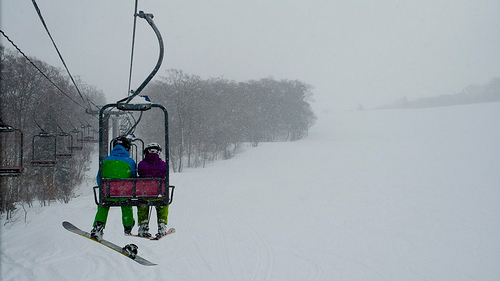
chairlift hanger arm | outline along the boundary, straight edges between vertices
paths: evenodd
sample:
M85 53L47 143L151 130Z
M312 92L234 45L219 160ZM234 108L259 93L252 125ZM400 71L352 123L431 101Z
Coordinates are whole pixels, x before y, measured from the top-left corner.
M139 11L139 13L135 15L139 17L145 19L152 28L156 35L158 39L159 45L159 57L156 65L153 70L149 75L143 82L135 91L131 90L132 95L125 100L125 104L129 102L142 91L145 87L151 80L157 72L162 64L164 52L164 47L163 40L160 33L153 20L153 14L147 13L142 12L144 11ZM121 102L124 100L120 101Z

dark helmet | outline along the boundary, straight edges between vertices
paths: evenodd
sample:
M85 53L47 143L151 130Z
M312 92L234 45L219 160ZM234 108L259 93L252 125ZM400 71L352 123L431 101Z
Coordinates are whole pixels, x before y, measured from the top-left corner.
M116 145L120 145L122 146L128 151L129 151L131 146L131 140L123 136L120 136L112 140L113 149Z
M154 153L158 154L160 153L162 149L160 145L157 143L148 143L144 149L143 154L145 155L149 153Z

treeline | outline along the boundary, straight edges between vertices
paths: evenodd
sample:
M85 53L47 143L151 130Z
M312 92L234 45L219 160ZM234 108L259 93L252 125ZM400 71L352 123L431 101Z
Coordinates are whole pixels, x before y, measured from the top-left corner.
M96 117L85 113L85 102L79 94L70 79L61 69L56 68L34 58L29 59L55 84L61 89L59 90L46 79L26 58L0 46L0 64L1 76L0 85L0 116L2 123L13 127L22 131L24 138L22 145L24 170L21 176L13 177L0 177L0 212L7 213L7 219L17 204L31 206L36 199L43 205L48 204L55 199L66 202L73 196L73 188L81 182L85 173L89 169L90 157L96 145L90 142L83 143L83 139L89 140L97 135L95 131L98 125L98 121ZM57 150L63 149L65 153L62 158L58 157L55 165L36 166L30 164L38 151L54 155L50 150L38 144L33 145L33 137L43 132L56 137L58 144ZM2 132L0 136L0 167L16 165L19 159L20 135L13 132ZM104 104L104 96L101 92L81 81L77 81L77 85L84 97L89 99L98 104ZM73 143L66 142L72 138L63 137L64 133L73 137Z
M187 74L179 70L168 70L167 74L149 85L144 93L148 95L153 102L163 104L169 112L169 128L171 168L178 173L185 167L197 167L219 158L226 159L233 156L242 143L250 143L256 146L259 142L290 141L297 140L307 135L309 129L317 119L309 104L312 95L311 86L297 80L276 80L272 78L239 82L218 78L203 79L198 76ZM139 133L153 139L162 139L157 133L158 120L150 119L140 121L149 124Z
M388 105L381 107L387 109L418 108L424 108L470 104L478 103L499 102L500 100L500 78L495 78L483 85L471 85L467 87L461 92L454 94L442 95L434 97L429 97L419 98L411 101L404 97Z

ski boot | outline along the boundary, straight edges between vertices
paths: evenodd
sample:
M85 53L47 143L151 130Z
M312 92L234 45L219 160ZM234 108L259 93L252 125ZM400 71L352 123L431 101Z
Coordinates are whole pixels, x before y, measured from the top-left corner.
M143 225L139 225L138 234L140 236L144 237L148 237L148 238L152 236L151 232L150 234L149 231L149 226L146 224L141 224Z
M168 230L167 227L168 226L164 223L159 223L158 228L158 234L157 232L156 237L161 237L166 235Z
M132 231L134 225L130 225L132 226L124 226L124 231L125 235L131 235L131 231Z
M126 246L121 249L130 257L130 258L135 259L136 255L137 255L138 249L137 245L133 244L127 244Z
M92 230L91 229L90 238L94 239L98 241L101 241L103 236L104 223L99 221L96 221Z

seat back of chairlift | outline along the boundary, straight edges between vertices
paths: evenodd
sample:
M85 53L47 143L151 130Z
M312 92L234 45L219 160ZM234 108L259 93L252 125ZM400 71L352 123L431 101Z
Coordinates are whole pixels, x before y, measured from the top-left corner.
M157 206L168 205L172 202L174 186L167 186L166 180L161 178L140 178L118 179L112 179L102 178L101 185L100 197L102 201L100 205L107 206L133 206L144 205ZM96 196L96 204L99 204ZM100 188L98 186L94 188Z
M83 138L83 142L88 143L98 143L98 139L97 139L93 136L84 136Z
M82 132L81 137L81 142L86 143L97 143L100 141L96 138L95 131L96 130L91 130L92 126L93 125L87 124L89 125L81 125L81 128L86 132Z
M68 148L72 151L79 151L83 150L83 146L76 146L74 145Z

